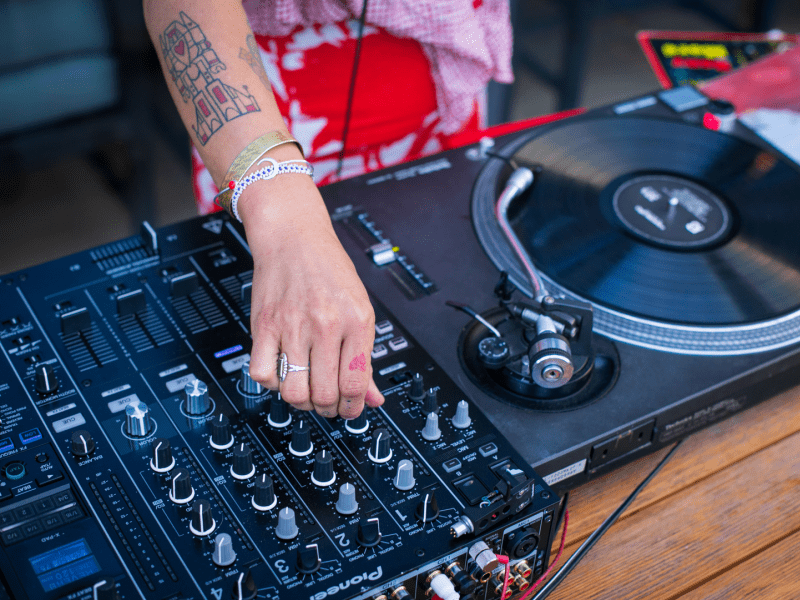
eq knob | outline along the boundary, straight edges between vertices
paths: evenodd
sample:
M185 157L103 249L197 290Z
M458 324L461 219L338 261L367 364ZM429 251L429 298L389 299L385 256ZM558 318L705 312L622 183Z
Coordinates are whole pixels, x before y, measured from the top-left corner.
M211 421L211 437L209 441L210 446L217 450L225 450L234 445L234 437L231 431L230 421L226 415L221 413Z
M169 471L175 467L175 460L172 454L171 447L169 440L164 438L153 439L153 455L150 461L150 465L152 470L159 473L164 473Z
M81 458L90 454L95 451L95 443L90 432L86 430L76 430L71 437L71 452L77 457Z
M278 428L285 428L291 423L292 419L288 406L278 394L277 397L271 399L270 405L270 409L268 417L268 421L271 426Z
M141 402L132 402L126 406L126 431L129 436L134 437L145 437L150 433L152 425L149 413L149 409L145 403Z
M264 473L257 478L254 487L254 492L251 501L252 506L257 510L262 511L268 511L275 507L277 503L277 498L275 494L273 481L269 475Z
M295 513L291 508L285 507L279 511L278 518L278 524L276 525L275 532L276 537L283 540L291 540L298 536L298 529L296 524Z
M53 366L50 364L45 364L35 367L35 388L38 393L43 394L49 394L54 392L59 388L59 383L55 376Z
M243 364L241 369L240 380L241 389L245 394L256 395L262 394L264 389L261 384L250 376L250 365L249 361Z
M205 499L199 499L192 505L191 512L191 518L189 528L191 532L196 536L206 536L213 532L216 526L211 510L211 505L209 501Z
M233 548L231 537L228 533L219 533L214 540L214 549L212 555L212 560L216 566L226 567L234 563L237 555Z
M119 600L120 598L115 581L113 577L107 577L100 581L99 581L92 586L92 600Z
M252 451L248 445L244 443L239 443L235 448L233 452L233 458L230 470L231 476L238 480L245 480L255 475L256 469L253 460Z
M423 413L427 415L431 413L438 413L438 409L437 388L430 388L425 396L423 403Z
M410 388L406 396L411 400L418 403L423 401L426 395L424 387L424 381L422 375L419 373L415 373L411 382Z
M211 409L211 400L208 391L208 385L199 379L195 379L184 386L184 409L187 414L193 416L197 416L205 414Z
M297 558L297 568L300 573L309 574L316 572L321 566L321 561L319 555L319 551L318 544L314 543L310 544L305 544L298 549Z
M173 474L170 483L169 499L174 503L179 505L186 504L194 498L195 492L192 486L190 475L188 471L184 469L178 469Z
M309 455L313 450L313 443L311 439L311 428L308 420L302 418L293 425L291 440L289 446L289 452L295 456L301 457Z
M322 487L329 486L334 483L336 476L333 467L333 461L331 453L326 450L322 450L315 455L313 472L311 476L311 481L316 485Z
M238 574L234 583L231 595L232 600L254 600L258 593L258 588L256 585L251 571L248 569Z
M391 446L391 434L387 429L379 428L374 431L372 442L368 451L368 458L375 463L381 464L390 460L393 454Z
M434 491L429 491L424 494L422 501L417 506L415 513L416 516L423 524L431 521L438 517L439 513L438 503Z
M364 547L374 547L380 542L381 538L379 519L376 516L371 518L361 519L358 524L357 537L358 544Z
M353 419L347 420L345 423L345 429L351 433L356 434L361 434L367 431L369 427L369 423L367 417L367 410L365 407L359 416Z

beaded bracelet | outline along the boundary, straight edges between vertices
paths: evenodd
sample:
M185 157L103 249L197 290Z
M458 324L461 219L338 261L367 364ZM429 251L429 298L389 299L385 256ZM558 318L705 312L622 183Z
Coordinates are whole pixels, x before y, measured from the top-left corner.
M266 180L271 179L280 174L289 173L298 173L313 176L313 168L306 160L289 160L278 163L274 158L266 157L257 163L268 162L272 164L262 168L246 176L237 182L231 181L229 184L229 188L232 192L230 204L230 212L240 223L242 220L238 212L238 201L241 195L247 186L259 180Z

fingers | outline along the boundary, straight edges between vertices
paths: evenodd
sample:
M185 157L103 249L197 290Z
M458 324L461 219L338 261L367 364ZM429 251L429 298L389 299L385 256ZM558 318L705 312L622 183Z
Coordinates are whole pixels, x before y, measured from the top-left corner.
M285 378L280 383L279 389L282 397L287 403L300 410L308 411L314 408L310 400L310 383L308 370L292 370L292 366L301 367L308 367L310 363L309 343L298 338L282 338L281 351L286 354L288 363Z
M365 404L371 408L376 408L380 406L384 403L385 399L378 389L378 388L371 376L369 379L367 391L365 397Z
M341 416L346 419L353 418L359 415L363 409L365 396L371 379L371 369L369 351L365 351L366 343L362 336L351 336L343 342L340 358L338 377L339 396L338 411ZM371 339L369 345L371 348Z
M311 403L318 414L327 418L332 418L337 415L339 399L339 384L338 377L341 342L339 336L322 336L315 339L311 352L311 371L310 375L311 385Z

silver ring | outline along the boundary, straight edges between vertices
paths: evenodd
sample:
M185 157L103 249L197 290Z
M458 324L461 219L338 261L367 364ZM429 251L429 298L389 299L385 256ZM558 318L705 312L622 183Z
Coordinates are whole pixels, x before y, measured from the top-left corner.
M310 370L310 366L300 366L289 363L286 353L281 353L277 362L277 369L280 382L283 382L289 372L306 371Z

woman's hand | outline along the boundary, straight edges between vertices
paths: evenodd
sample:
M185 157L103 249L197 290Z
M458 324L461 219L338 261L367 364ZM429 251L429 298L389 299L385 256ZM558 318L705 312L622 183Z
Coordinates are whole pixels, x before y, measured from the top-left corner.
M301 410L315 410L324 417L354 418L360 414L365 403L373 407L383 404L383 398L372 379L371 354L374 338L374 312L365 289L334 231L319 191L307 174L284 174L270 180L257 182L249 186L239 200L238 209L243 221L254 262L251 320L253 343L250 365L250 375L268 388L279 390L284 400ZM284 381L279 380L277 364L280 353L285 353L290 364L302 367L309 366L311 371L288 371Z

